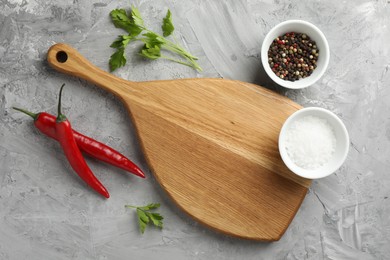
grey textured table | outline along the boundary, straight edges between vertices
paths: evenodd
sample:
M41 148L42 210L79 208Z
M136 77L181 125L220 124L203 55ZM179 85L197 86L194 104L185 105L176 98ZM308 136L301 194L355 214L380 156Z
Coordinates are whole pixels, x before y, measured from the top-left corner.
M109 45L121 31L113 28L108 16L111 9L129 6L129 1L112 1L100 0L88 1L0 0L0 259L135 259L139 257L146 259L389 259L390 255L390 53L390 4L389 0L369 1L289 1L285 0L209 1L136 1L148 25L157 29L167 9L171 8L178 40L200 59L204 72L199 74L189 68L166 61L143 61L134 55L140 45L131 45L128 51L129 56L128 65L114 73L119 77L135 81L195 77L223 77L257 83L286 95L304 106L318 106L332 110L343 119L351 135L351 148L346 163L333 175L314 182L294 220L280 241L273 243L262 243L231 238L214 232L200 225L182 213L168 198L150 173L122 104L111 95L84 81L57 73L46 64L46 51L55 42L68 42L99 67L106 70L112 50ZM265 35L276 23L293 18L304 19L317 25L325 34L330 44L331 58L328 70L319 82L304 90L288 91L271 83L260 65L260 46ZM149 177L145 180L131 176L122 171L93 160L88 160L92 169L110 191L111 199L104 200L89 189L71 170L58 144L39 133L28 117L11 109L14 105L34 111L47 111L55 114L59 86L66 83L63 107L75 128L116 148L140 165ZM141 205L150 202L161 202L161 213L166 217L163 231L151 227L141 236L138 230L135 212L124 208L125 204Z

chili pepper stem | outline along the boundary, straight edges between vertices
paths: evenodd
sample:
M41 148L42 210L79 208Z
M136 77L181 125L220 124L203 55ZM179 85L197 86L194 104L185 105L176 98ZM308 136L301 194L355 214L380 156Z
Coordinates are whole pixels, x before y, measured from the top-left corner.
M65 85L66 84L63 84L60 89L59 95L58 110L58 115L56 121L58 122L62 122L66 120L67 119L66 116L61 113L61 106L62 92Z
M23 113L30 116L31 117L35 120L37 119L38 115L37 113L34 113L27 110L16 107L12 107L13 109Z

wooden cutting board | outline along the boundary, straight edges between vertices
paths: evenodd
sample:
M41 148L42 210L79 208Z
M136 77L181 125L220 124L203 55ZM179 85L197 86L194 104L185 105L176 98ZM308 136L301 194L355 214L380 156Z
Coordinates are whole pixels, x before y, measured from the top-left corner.
M65 44L55 44L48 50L48 63L58 71L78 77L97 85L114 94L124 103L136 128L145 157L158 182L180 208L201 223L215 230L240 238L268 241L279 240L294 217L312 181L294 175L283 163L278 151L278 135L285 118L302 107L289 99L257 85L238 81L219 79L187 79L141 82L130 82L114 76L94 66L74 49Z

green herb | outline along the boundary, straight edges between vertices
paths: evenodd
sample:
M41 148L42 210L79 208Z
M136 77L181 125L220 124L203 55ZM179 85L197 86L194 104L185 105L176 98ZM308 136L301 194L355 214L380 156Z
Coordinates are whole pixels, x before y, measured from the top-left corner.
M120 67L125 65L127 60L124 54L124 48L119 48L115 53L111 55L110 61L110 65L111 71L112 71Z
M168 10L166 17L163 20L162 28L163 32L163 36L166 37L170 35L171 35L174 30L173 21L172 23L171 13L169 9Z
M111 19L115 27L125 30L129 34L125 35L121 35L109 46L116 49L115 53L111 55L109 62L110 70L113 71L120 67L124 66L126 63L125 49L130 42L137 41L141 41L145 44L140 51L139 54L144 57L153 60L160 58L167 59L193 68L199 71L203 71L196 61L198 58L190 54L182 47L178 44L164 38L173 34L174 28L170 10L168 10L161 27L163 32L163 36L146 28L144 22L138 9L133 6L130 12L127 12L123 9L116 9L110 12ZM162 54L162 50L174 53L182 58L178 59L171 56L166 56Z
M143 234L147 225L151 223L155 226L161 228L163 228L163 221L162 223L163 217L158 213L152 213L148 211L155 209L156 209L160 207L160 203L152 203L145 206L141 206L141 207L137 206L125 205L126 208L135 208L137 213L138 219L139 224L141 233Z

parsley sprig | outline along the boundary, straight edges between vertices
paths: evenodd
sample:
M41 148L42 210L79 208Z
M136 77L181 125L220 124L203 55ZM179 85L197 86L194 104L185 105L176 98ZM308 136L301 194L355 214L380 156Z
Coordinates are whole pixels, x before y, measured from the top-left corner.
M151 203L145 206L137 206L125 205L126 208L135 208L137 213L138 219L139 224L141 233L143 234L148 223L152 223L155 227L163 228L163 221L162 223L163 217L158 213L153 212L148 212L151 210L156 209L160 207L160 203Z
M126 59L125 49L129 43L136 41L142 41L144 44L139 53L142 56L149 59L154 60L161 58L173 61L193 68L199 71L203 71L197 62L195 62L199 59L188 52L178 44L171 41L166 38L174 32L174 27L170 10L168 9L166 16L163 18L162 27L163 36L146 28L144 22L138 9L133 6L129 12L124 9L116 9L111 11L110 14L112 21L116 27L124 30L129 34L125 35L121 35L109 46L116 49L116 52L111 55L109 63L111 72L125 65L127 60ZM181 59L164 55L160 50L164 50L175 54L181 57Z

